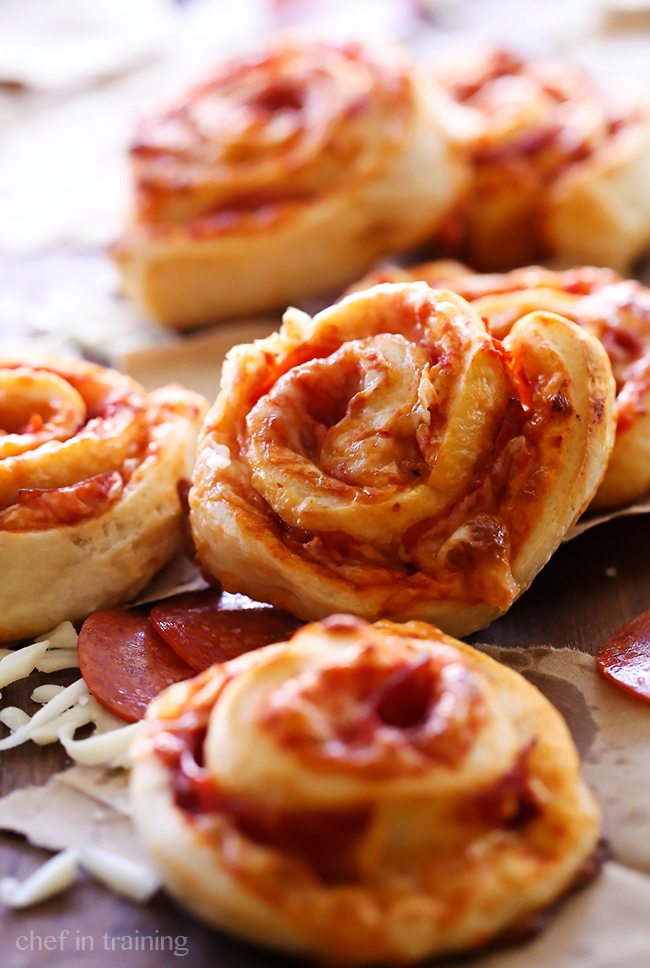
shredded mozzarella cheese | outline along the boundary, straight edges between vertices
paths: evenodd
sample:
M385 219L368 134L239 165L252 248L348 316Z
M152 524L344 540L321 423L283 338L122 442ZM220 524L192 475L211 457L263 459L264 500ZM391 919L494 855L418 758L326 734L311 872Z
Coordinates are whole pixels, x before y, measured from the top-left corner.
M61 742L70 757L80 763L129 767L129 744L137 731L107 711L90 694L82 678L67 687L48 683L36 687L30 697L43 707L31 716L27 712L12 706L0 710L0 723L11 729L11 734L0 740L0 751L8 750L30 740L39 745ZM64 622L55 629L39 638L32 644L16 650L3 650L0 659L0 687L8 685L27 677L35 670L48 673L78 667L77 634L71 622ZM75 730L93 723L96 731L88 738L79 741L74 738Z
M63 686L55 684L44 684L35 688L30 697L36 703L42 704L47 702L63 691ZM81 703L87 697L81 697L79 701Z
M59 648L47 652L40 658L36 664L36 670L48 673L74 668L79 668L79 663L78 654L76 649L67 649Z
M0 711L0 722L11 730L14 731L28 723L30 719L29 715L23 710L14 706L8 706Z
M31 699L42 706L32 715L13 705L0 710L0 723L12 731L0 741L0 751L14 748L30 740L39 745L61 742L68 755L79 764L129 768L131 741L143 727L143 723L126 724L101 706L89 692L84 679L80 678L67 687L52 683L41 684L32 690ZM0 901L10 908L29 907L66 890L74 883L80 865L97 880L119 894L139 902L147 901L159 888L161 881L153 869L102 849L88 846L80 849L67 849L52 857L23 881L10 877L0 878ZM65 622L30 645L16 650L0 649L0 686L4 687L26 678L34 671L51 672L78 667L77 634L71 623ZM87 738L75 740L75 730L93 723L96 731Z
M58 742L60 729L65 726L72 727L73 731L85 725L89 724L92 720L91 710L76 703L74 706L64 712L51 722L46 725L41 727L31 734L30 739L38 745L46 745Z
M64 725L59 731L59 739L69 756L78 763L85 765L96 765L105 764L116 767L121 766L125 767L130 766L130 749L132 741L142 729L143 723L137 722L106 732L93 735L85 739L75 740L73 736L75 727Z
M161 886L161 879L152 867L141 865L128 859L101 848L86 846L79 849L69 848L54 855L22 881L10 876L0 879L0 899L7 907L16 909L29 907L69 889L75 881L80 866L94 878L116 893L141 903L151 898Z
M0 660L0 689L28 676L36 667L37 662L42 658L48 647L48 642L37 642L12 652Z
M61 624L51 631L37 638L36 642L46 641L51 649L76 649L78 637L76 630L71 622L67 621Z
M92 696L88 695L83 697L79 700L79 704L83 706L87 704L90 706L92 722L96 724L98 731L102 733L127 727L124 721L107 710Z
M57 854L47 861L22 882L13 877L5 877L0 880L0 898L9 908L24 908L49 898L69 888L76 878L80 853L75 849L68 849Z
M27 723L0 741L0 751L4 751L20 745L30 739L39 728L47 725L57 718L60 714L75 704L82 695L89 693L84 679L79 679L64 689L38 710Z
M81 850L80 865L95 878L116 893L141 903L151 898L161 886L161 879L152 868L141 865L101 848L93 847L86 847Z

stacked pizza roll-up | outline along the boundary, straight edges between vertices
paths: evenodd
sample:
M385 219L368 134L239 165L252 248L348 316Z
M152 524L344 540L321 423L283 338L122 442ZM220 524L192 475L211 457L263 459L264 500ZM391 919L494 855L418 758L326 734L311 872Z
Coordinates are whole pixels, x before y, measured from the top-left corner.
M278 334L231 351L224 368L221 392L201 431L190 501L193 535L203 569L229 589L264 598L302 618L324 617L334 609L369 618L426 619L457 635L480 628L507 609L526 588L593 497L603 476L614 440L614 381L605 349L588 331L551 312L534 312L517 321L503 341L497 340L470 304L452 291L434 290L424 283L384 284L351 295L314 317L289 309Z
M148 394L130 378L94 364L65 359L20 360L0 359L0 571L3 577L3 605L0 616L0 641L11 641L46 632L64 620L78 621L97 608L124 602L138 592L180 547L181 511L177 485L191 473L196 434L204 411L204 400L197 395L173 386Z
M488 49L447 59L432 66L432 83L441 83L451 100L450 127L472 171L465 197L446 226L441 240L448 253L457 255L481 270L502 270L545 259L566 266L588 263L625 270L650 246L650 196L646 187L650 178L650 101L633 93L611 91L609 82L602 86L582 68L550 60L526 59L505 51Z
M336 290L352 281L381 255L418 244L434 233L455 204L464 176L464 165L456 159L438 115L439 91L422 81L400 51L390 46L281 39L256 54L229 62L168 110L141 123L131 150L135 196L133 221L113 250L127 290L151 315L179 329L200 325L225 317L281 308L306 296Z
M136 821L172 892L205 921L289 952L354 964L409 963L431 955L475 948L510 930L556 900L586 874L599 839L599 811L579 775L577 755L563 720L538 691L518 674L423 623L369 625L351 617L336 616L303 628L289 641L250 653L167 690L150 706L146 731L138 742L132 788Z
M517 321L530 312L542 310L556 313L575 322L599 339L608 354L616 385L616 441L604 477L591 504L591 509L606 509L630 503L645 496L650 488L650 290L637 280L623 278L609 268L579 267L563 271L554 271L535 266L522 268L501 274L476 274L460 263L440 260L409 267L386 266L371 273L353 287L354 292L380 283L424 281L433 286L446 286L463 295L487 323L495 337L504 339Z

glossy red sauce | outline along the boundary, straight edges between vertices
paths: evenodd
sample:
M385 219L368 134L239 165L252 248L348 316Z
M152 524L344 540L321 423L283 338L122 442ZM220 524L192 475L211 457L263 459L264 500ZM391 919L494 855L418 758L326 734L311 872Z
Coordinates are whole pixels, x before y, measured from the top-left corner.
M608 354L616 360L624 360L628 362L642 355L644 346L640 338L633 332L618 325L607 325L601 334L600 338Z
M390 726L404 730L416 729L425 722L431 706L435 684L432 668L426 656L418 662L396 670L375 694L371 703L371 708L378 720Z
M121 496L124 484L122 475L116 471L97 475L75 484L59 488L27 488L19 490L16 504L0 512L0 530L8 531L43 530L61 525L73 525L90 518L98 516L108 510Z
M488 458L472 479L471 490L478 493L494 474L495 466L502 456L504 448L512 440L523 433L529 414L519 399L512 397L508 402L502 422ZM486 512L477 519L477 527L473 529L471 547L467 552L475 556L496 553L501 554L506 550L507 540L503 525ZM450 509L446 509L443 518L439 515L419 522L406 532L403 539L404 548L407 553L412 552L427 534L434 530L450 516ZM457 565L464 570L469 565L468 561L464 560ZM467 496L463 494L458 503L463 502Z
M218 814L229 819L241 835L259 844L300 859L326 879L344 872L350 861L350 851L367 830L372 818L372 807L365 805L351 808L295 810L286 810L255 803L220 789L203 764L203 748L207 728L201 718L186 714L174 726L159 734L155 746L156 752L168 769L175 802L191 819L199 820L209 814Z
M145 400L136 383L88 363L88 370L79 372L36 362L13 361L1 364L4 369L18 369L25 366L34 371L54 374L70 385L81 397L85 410L78 426L71 428L65 441L53 439L45 447L65 446L68 441L73 442L78 433L100 440L110 438L115 432L113 418L122 416L124 423L130 422L127 432L130 437L128 455L119 468L105 471L98 465L99 473L62 487L23 487L18 490L16 502L0 511L0 530L19 531L43 530L64 525L73 525L102 514L118 500L135 470L148 455L153 457L155 450L150 442ZM24 426L12 428L12 432L27 434L39 433L53 415L48 406L41 412L32 414ZM32 474L22 478L27 484ZM38 481L38 471L32 477ZM38 447L32 453L38 454Z
M485 709L472 675L461 662L437 655L386 666L374 661L372 649L367 648L354 664L329 667L321 671L316 682L289 683L271 696L260 716L260 723L278 743L309 767L353 774L361 772L365 778L384 779L403 774L423 772L436 762L452 769L460 764L475 741L482 725Z
M530 781L530 760L535 744L534 739L520 753L511 769L486 789L477 793L472 805L472 810L486 826L517 830L536 819L541 814L541 807L531 788Z

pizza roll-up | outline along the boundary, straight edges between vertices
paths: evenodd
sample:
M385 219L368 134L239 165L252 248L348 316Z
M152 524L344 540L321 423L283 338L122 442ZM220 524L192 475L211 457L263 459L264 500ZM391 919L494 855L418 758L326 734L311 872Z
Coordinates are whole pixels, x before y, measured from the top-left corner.
M584 267L558 272L532 266L501 274L476 274L460 263L440 260L411 267L386 266L368 275L354 287L355 292L382 282L426 281L431 286L449 287L471 302L475 310L489 322L494 336L503 339L522 315L538 310L556 312L579 324L600 340L608 354L616 382L616 441L606 473L591 505L592 509L610 508L638 500L650 491L650 290L637 281L622 278L611 269Z
M369 624L348 616L334 616L298 631L290 641L252 652L168 689L149 707L145 732L137 742L131 791L136 823L171 892L198 917L246 938L294 953L349 963L408 963L433 955L470 949L517 930L594 871L600 824L599 809L580 776L577 754L561 716L535 688L515 672L422 622Z
M138 592L179 547L181 512L177 483L190 474L196 437L205 402L196 395L172 386L147 395L141 386L122 374L90 363L52 358L26 362L0 358L0 572L1 578L0 641L15 640L45 632L64 620L77 621L96 609L121 602Z
M378 256L420 243L437 229L455 202L465 168L452 154L438 117L437 90L419 82L399 51L391 47L280 39L254 55L229 62L172 108L141 123L131 150L135 195L134 220L114 249L127 292L160 321L184 329L224 317L280 308L309 295L340 289L365 270Z
M500 51L489 51L473 58L461 57L434 72L454 102L451 114L456 135L474 172L466 199L444 233L449 249L480 269L505 269L539 260L551 260L566 265L589 263L625 269L650 245L650 195L646 187L650 179L650 105L622 98L618 102L577 66L525 59Z
M378 286L350 296L313 317L290 309L278 334L231 350L224 367L220 395L206 419L200 438L190 502L190 515L196 547L204 569L229 589L268 601L301 618L321 618L336 609L365 617L428 618L454 634L468 633L503 613L532 580L596 492L610 454L614 435L614 384L607 355L598 341L577 325L551 313L534 313L517 322L503 343L493 338L479 315L457 294L413 283Z

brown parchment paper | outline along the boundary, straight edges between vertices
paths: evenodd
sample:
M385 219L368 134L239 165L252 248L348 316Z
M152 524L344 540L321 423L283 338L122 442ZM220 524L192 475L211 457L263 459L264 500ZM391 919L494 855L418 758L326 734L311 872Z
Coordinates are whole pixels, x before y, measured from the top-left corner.
M209 586L198 569L182 554L178 554L149 584L140 595L132 604L136 606L158 601L181 593L201 591Z
M547 647L509 648L478 646L492 656L520 672L541 689L564 715L582 757L585 776L602 803L612 858L597 881L565 901L542 935L523 945L474 956L466 963L475 968L646 968L650 962L650 711L644 702L634 699L600 677L592 657L569 649L551 649ZM144 864L149 864L130 824L126 772L76 766L52 778L45 787L17 791L0 800L0 828L24 834L34 844L54 849L94 843Z
M489 655L520 672L544 693L564 716L580 753L585 777L596 793L603 808L606 830L613 859L650 877L650 708L647 703L628 694L605 679L598 671L593 657L578 651L537 646L513 649L493 646L480 646Z
M527 944L473 958L463 963L472 968L647 968L649 962L650 942L650 927L648 915L650 908L650 879L615 863L609 863L605 868L599 881L566 901L546 931ZM460 968L457 961L452 968Z
M34 845L56 851L71 847L80 848L87 846L98 847L147 868L153 868L136 834L130 818L128 802L127 773L104 770L93 767L74 767L55 775L43 786L18 789L0 799L0 829L7 830L23 835Z
M572 540L594 527L622 517L633 515L645 514L650 512L650 494L646 498L633 504L618 508L606 513L598 515L585 515L577 522L575 526L568 531L563 540L565 542Z

